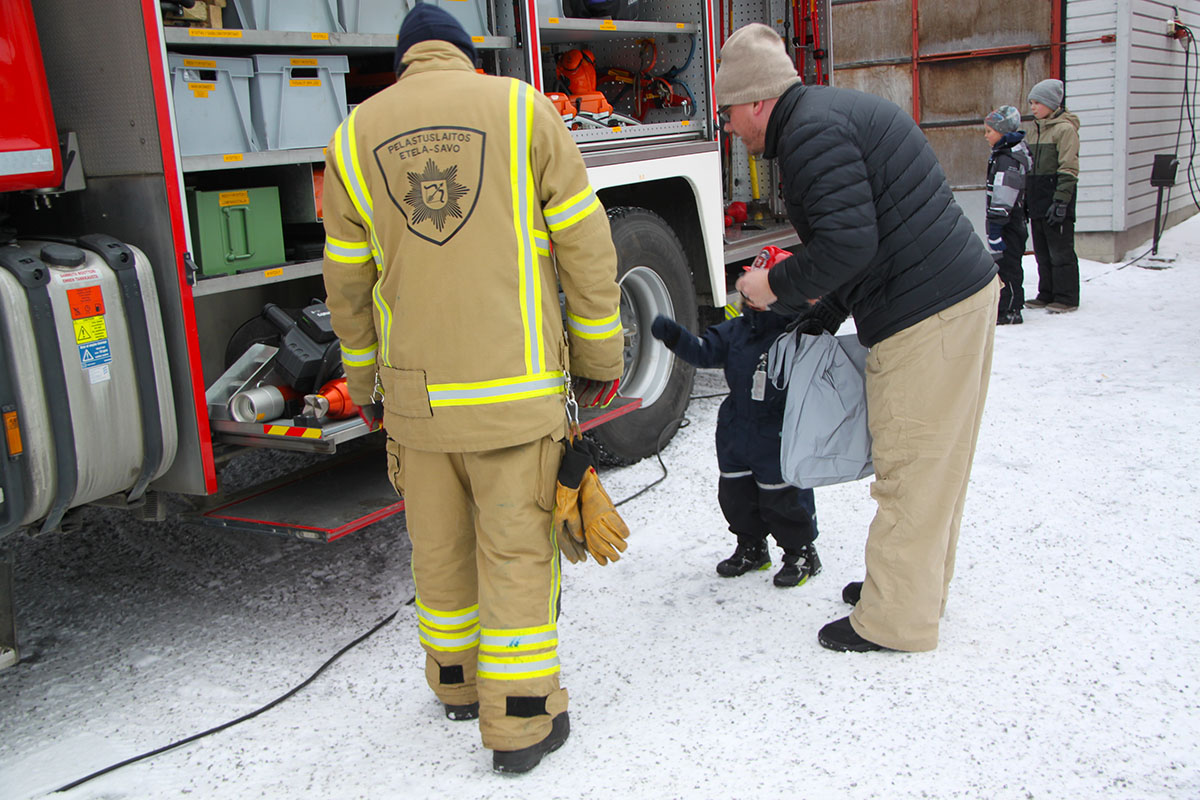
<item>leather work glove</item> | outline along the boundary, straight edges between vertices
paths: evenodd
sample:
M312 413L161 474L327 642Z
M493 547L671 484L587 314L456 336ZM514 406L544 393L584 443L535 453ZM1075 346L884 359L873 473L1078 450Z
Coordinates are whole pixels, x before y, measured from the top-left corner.
M657 315L651 326L651 332L654 337L664 343L668 349L673 349L679 340L682 327L674 320L663 315Z
M1059 200L1054 200L1046 213L1045 219L1047 224L1061 228L1065 223L1067 217L1068 209L1067 204Z
M588 444L581 437L567 442L557 478L555 508L553 514L553 526L560 550L572 564L586 561L587 553L580 504L580 485L586 472L593 469L596 457Z
M576 400L581 408L607 407L616 396L619 385L619 378L608 381L600 381L586 378L575 377L572 382Z
M600 565L619 560L621 552L625 551L629 530L602 485L594 468L589 468L583 475L579 491L582 519L587 550Z

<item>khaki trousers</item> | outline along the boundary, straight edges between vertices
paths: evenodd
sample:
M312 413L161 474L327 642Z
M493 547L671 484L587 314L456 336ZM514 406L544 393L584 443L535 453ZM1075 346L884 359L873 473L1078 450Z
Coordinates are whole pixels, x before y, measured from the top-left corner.
M999 286L998 278L976 294L876 344L868 353L866 387L875 476L870 492L879 505L866 541L866 573L860 601L849 618L857 634L876 644L897 650L922 651L937 648L939 620L945 608L970 472L990 376Z
M556 477L563 450L561 434L512 447L483 452L447 453L420 451L388 441L389 467L394 485L405 498L407 526L411 541L419 636L426 655L426 679L441 702L456 705L480 702L479 728L485 748L513 751L533 744L549 735L552 717L567 709L567 692L560 687L556 627L561 586L561 563L552 524Z

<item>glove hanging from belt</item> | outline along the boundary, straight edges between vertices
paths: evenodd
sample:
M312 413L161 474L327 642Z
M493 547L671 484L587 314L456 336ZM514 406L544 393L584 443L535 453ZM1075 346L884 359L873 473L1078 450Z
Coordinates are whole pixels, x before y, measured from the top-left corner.
M556 502L553 518L554 530L562 553L573 563L585 561L588 553L601 565L618 560L627 547L625 542L630 532L600 482L595 469L598 457L593 445L582 438L576 431L572 431L558 475L556 490Z

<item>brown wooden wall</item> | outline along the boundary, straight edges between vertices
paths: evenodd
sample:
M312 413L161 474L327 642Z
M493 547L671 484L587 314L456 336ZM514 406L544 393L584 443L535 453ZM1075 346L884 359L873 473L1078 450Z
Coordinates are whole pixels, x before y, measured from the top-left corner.
M834 85L880 94L907 110L922 124L954 188L973 188L983 185L989 148L982 136L982 118L990 109L1009 103L1028 115L1027 93L1034 83L1054 74L1051 48L1054 8L1058 0L840 0L832 0ZM918 59L913 60L913 5L916 9ZM914 105L914 67L918 78Z

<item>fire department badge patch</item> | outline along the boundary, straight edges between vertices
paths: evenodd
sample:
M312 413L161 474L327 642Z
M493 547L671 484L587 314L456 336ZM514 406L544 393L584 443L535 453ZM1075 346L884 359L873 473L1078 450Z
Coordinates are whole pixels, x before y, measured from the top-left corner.
M393 204L404 214L411 232L440 246L450 240L471 216L477 202L482 178L486 135L483 131L461 127L419 128L399 134L376 147L374 153Z

